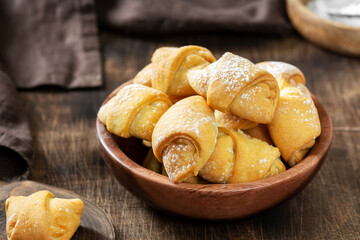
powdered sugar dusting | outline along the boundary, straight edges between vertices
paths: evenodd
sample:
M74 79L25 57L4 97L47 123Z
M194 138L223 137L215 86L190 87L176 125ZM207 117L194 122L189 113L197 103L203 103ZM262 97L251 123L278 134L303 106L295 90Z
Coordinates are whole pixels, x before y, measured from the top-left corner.
M194 149L193 145L188 144L178 143L176 144L171 144L167 146L163 155L163 160L164 166L168 175L170 179L174 180L177 176L178 175L180 175L184 173L194 165L196 164L196 161L192 161L192 157L187 155L192 153Z
M286 81L290 81L291 77L295 75L299 75L303 76L302 72L295 66L284 62L276 61L264 61L266 62L257 63L256 66L257 67L266 71L272 74L276 79L285 78Z
M318 113L315 105L306 87L301 84L297 84L305 88L300 89L293 87L285 87L280 93L280 100L282 107L278 108L277 111L282 114L287 114L291 112L297 115L300 122L305 124L304 126L315 128L320 128L318 118Z
M172 107L160 118L159 122L166 122L166 124L162 124L162 128L159 132L154 130L153 140L152 138L154 149L159 145L159 143L163 141L165 136L174 131L178 131L179 127L180 126L188 132L194 133L198 138L201 133L201 128L210 122L215 129L217 125L213 115L208 115L204 112L200 111L195 105L190 104L186 105L183 109L179 109L179 104L183 105L184 101L188 101L189 98L186 99L182 100L177 103Z
M264 159L260 159L259 161L259 165L261 165L267 162L268 161L265 157Z
M152 145L154 153L163 162L170 179L176 182L183 180L182 177L187 177L188 174L195 173L203 166L198 164L205 164L203 157L211 155L212 148L215 144L217 132L217 126L213 112L207 105L205 100L200 96L192 96L179 101L169 108L159 120L154 129L152 136ZM204 138L205 134L208 137Z
M193 87L196 92L205 97L208 87L215 81L220 81L226 85L224 94L230 97L230 98L234 98L245 84L252 80L255 76L254 70L255 66L253 63L246 59L228 52L227 52L217 61L211 64L204 69L191 72L189 77L191 86Z
M141 102L150 95L160 97L166 95L160 91L143 85L137 84L132 84L126 86L119 91L108 103L108 107L113 110L111 111L113 112L117 112L121 111L121 105L130 100L137 103ZM124 113L124 115L133 110L135 106L133 105L132 105L125 109L126 113ZM147 92L147 94L139 94L142 92Z

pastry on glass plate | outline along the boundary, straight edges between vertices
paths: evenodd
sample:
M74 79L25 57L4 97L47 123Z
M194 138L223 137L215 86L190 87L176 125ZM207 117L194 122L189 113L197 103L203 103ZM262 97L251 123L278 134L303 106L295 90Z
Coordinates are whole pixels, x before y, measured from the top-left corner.
M6 228L7 236L9 240L34 240L38 239L45 240L49 239L68 240L73 236L80 224L80 220L84 209L84 203L79 199L67 199L55 198L53 194L47 191L39 191L27 197L23 196L13 196L7 199L5 204L7 221Z

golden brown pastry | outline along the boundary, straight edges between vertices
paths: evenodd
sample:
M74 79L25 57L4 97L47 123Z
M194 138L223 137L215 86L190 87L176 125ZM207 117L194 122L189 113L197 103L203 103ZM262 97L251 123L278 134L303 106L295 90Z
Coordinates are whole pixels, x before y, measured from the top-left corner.
M263 124L256 123L229 113L225 113L215 110L214 112L218 127L222 127L235 130L242 130L248 135L266 142L271 145L273 145L267 126Z
M237 116L230 113L224 113L217 110L214 111L215 117L215 118L219 127L230 128L230 129L239 130L237 129L243 130L252 128L256 127L259 123L253 122L243 118Z
M154 154L159 161L162 162L171 181L176 182L180 182L189 177L197 175L199 171L205 164L209 158L214 148L218 129L213 112L204 99L200 96L192 96L179 101L172 106L159 120L154 129L152 137L152 145Z
M6 228L7 236L9 240L37 240L35 239L48 240L56 239L59 240L69 240L73 236L80 224L80 219L83 213L84 205L80 199L68 199L54 198L53 194L47 191L39 191L27 197L21 196L14 196L7 199L5 204L7 221Z
M151 145L152 145L150 141L144 140L143 139L142 144L147 147L151 147Z
M198 94L206 98L209 106L222 112L229 113L254 122L266 124L272 120L279 95L279 89L275 78L268 72L255 67L253 63L246 59L230 53L225 53L220 59L201 70L193 70L188 73L189 83Z
M149 64L145 67L135 76L134 81L135 84L139 84L144 85L150 87L152 87L152 79L156 77L156 74L155 69L154 69L152 64Z
M302 72L296 67L288 63L271 61L256 64L256 66L268 71L274 75L277 80L280 90L280 97L273 121L268 126L271 137L278 148L279 148L283 158L291 166L293 166L301 161L309 150L312 148L315 143L315 138L319 136L321 132L321 128L317 110L311 97L311 94L305 86L305 78Z
M148 65L142 70L137 75L134 79L135 83L144 84L164 92L169 96L188 96L196 94L189 84L187 77L187 72L196 69L202 69L216 60L209 50L203 47L190 45L191 46L184 46L179 48L175 47L163 47L156 50L152 57L152 63Z
M144 163L143 161L143 166L148 169L157 173L162 174L162 169L163 169L162 165L156 158L153 153L152 149L151 147L148 153L145 158Z
M209 183L198 175L196 176L192 176L188 177L183 180L182 179L182 183L186 183L199 184L204 184ZM162 175L166 176L167 178L168 176L164 167L162 167Z
M272 140L279 149L284 160L291 166L293 166L301 161L309 150L310 150L315 143L315 138L320 135L321 131L320 121L316 107L308 91L304 93L306 87L299 83L300 88L289 86L285 86L282 91L281 89L279 102L275 114L274 118L268 127Z
M172 104L168 96L162 92L149 87L137 84L133 84L124 87L111 99L99 109L98 116L99 120L106 125L107 129L112 133L121 137L126 138L133 136L144 140L151 141L151 136L155 125L161 116Z
M150 149L144 161L143 166L148 169L155 172L163 175L167 177L169 177L168 176L164 167L156 158L153 153L152 149ZM189 177L184 179L182 182L187 183L191 183L198 184L207 183L205 180L198 176L191 176Z
M251 128L244 130L244 133L254 138L256 138L266 142L271 145L275 145L274 144L271 138L267 125L261 124L260 124L252 128Z
M205 180L198 175L196 176L192 176L187 178L182 181L185 183L200 184L208 184L209 182Z
M200 170L199 175L208 181L214 183L238 183L254 181L275 175L286 170L284 165L279 158L280 158L280 153L278 149L258 139L252 138L245 134L240 130L236 131L232 129L220 128L215 147L213 152L205 166Z
M295 83L299 83L305 85L305 79L304 75L300 69L295 66L288 63L277 61L265 61L256 64L256 67L260 68L267 71L273 75L277 81L278 83L279 89L281 90L285 87L285 83L289 84L291 85Z

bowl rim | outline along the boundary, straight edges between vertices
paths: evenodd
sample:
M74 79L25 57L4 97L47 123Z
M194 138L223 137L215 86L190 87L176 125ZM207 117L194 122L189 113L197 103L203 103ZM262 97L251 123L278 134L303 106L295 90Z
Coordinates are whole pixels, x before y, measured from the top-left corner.
M186 191L196 191L220 193L225 193L244 192L255 189L261 189L280 184L305 175L311 171L316 173L320 168L331 145L333 134L333 129L331 120L324 107L315 96L311 94L313 100L317 108L321 124L321 134L317 139L315 145L303 160L298 164L275 176L251 182L228 184L204 184L182 183L174 183L170 181L168 177L162 175L145 168L132 160L120 149L109 131L107 130L105 125L97 118L96 121L96 135L99 146L103 147L105 151L117 165L120 165L137 177L169 188L175 188ZM109 94L102 105L104 104L122 88L133 83L133 80L129 80L118 87Z
M356 31L356 32L360 31L360 27L352 26L353 25L348 25L326 18L320 16L311 10L306 6L306 3L313 0L287 0L287 8L291 2L295 5L293 6L298 9L298 12L302 12L303 14L316 21L326 25L332 25L337 28L344 30L351 31Z

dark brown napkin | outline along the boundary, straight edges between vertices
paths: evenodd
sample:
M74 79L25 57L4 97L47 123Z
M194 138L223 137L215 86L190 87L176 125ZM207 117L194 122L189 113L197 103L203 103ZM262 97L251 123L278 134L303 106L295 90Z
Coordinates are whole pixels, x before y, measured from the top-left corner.
M0 65L0 179L7 180L6 181L23 179L27 177L29 173L29 166L31 163L32 155L31 136L25 110L22 104L14 84L6 74L5 74Z
M278 34L283 35L290 32L292 28L286 16L284 0L106 0L97 0L96 2L99 21L101 26L111 27L121 29L133 33L147 34L160 33L197 32L220 31L263 33Z
M17 87L24 88L34 87L42 85L56 85L67 88L88 87L101 86L101 65L94 7L92 0L38 0L34 1L24 0L0 0L0 61L9 75L14 81Z
M0 71L0 179L7 180L16 180L23 179L28 176L32 158L31 136L26 116L26 112L16 91L15 85L19 88L29 88L44 85L54 85L66 88L93 87L101 86L102 82L101 75L101 65L96 21L93 0L38 0L34 1L24 0L0 0L0 63L4 64Z

